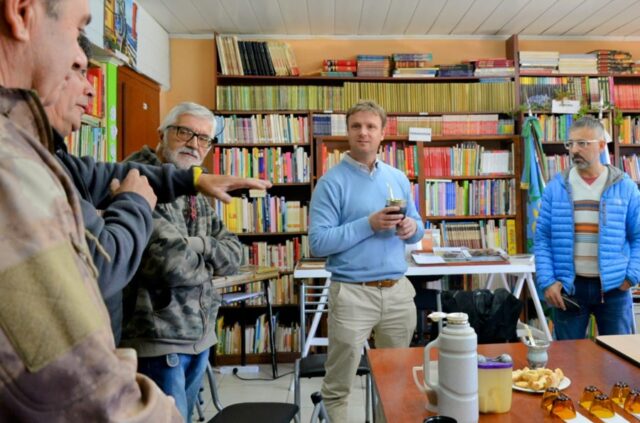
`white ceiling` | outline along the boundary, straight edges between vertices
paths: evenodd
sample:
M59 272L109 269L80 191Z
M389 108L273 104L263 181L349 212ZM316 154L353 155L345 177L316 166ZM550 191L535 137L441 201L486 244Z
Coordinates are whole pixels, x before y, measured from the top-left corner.
M445 35L474 36L508 36L514 34L537 36L640 37L640 0L135 0L170 34L204 34L221 33L302 36L441 36Z

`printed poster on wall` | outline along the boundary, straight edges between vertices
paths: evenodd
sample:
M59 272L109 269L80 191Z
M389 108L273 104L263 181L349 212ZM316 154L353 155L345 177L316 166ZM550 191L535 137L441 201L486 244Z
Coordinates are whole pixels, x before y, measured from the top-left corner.
M132 0L105 0L105 11L104 46L115 53L117 57L126 62L132 67L136 67L137 61L137 4Z

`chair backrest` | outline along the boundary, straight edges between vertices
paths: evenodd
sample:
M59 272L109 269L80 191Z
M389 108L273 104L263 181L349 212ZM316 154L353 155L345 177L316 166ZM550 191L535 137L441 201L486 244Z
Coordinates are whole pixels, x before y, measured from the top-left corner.
M300 312L300 348L302 357L305 357L308 353L310 346L315 345L327 345L326 338L315 337L322 314L328 313L328 294L330 282L327 278L326 284L320 285L312 285L301 282L299 290ZM309 334L309 339L307 339L307 316L313 316Z

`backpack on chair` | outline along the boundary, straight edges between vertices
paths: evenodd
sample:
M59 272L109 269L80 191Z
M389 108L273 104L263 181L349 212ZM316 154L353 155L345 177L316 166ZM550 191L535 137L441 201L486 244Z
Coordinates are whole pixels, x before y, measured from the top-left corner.
M456 312L463 312L468 315L470 324L474 329L478 337L478 344L497 343L503 343L517 340L516 331L516 326L523 307L522 302L504 288L499 288L492 292L486 288L472 291L443 291L441 297L443 311L447 313Z

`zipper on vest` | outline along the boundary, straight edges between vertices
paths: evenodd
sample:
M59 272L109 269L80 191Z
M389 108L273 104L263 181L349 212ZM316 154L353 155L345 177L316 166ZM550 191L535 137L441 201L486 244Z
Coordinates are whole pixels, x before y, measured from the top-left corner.
M601 304L604 304L604 290L602 278L602 270L600 264L600 256L601 242L602 230L605 225L606 227L606 201L603 200L604 195L604 189L600 199L601 209L601 219L599 219L598 247L597 251L598 259L598 266L600 273L600 279L599 277L600 284Z

